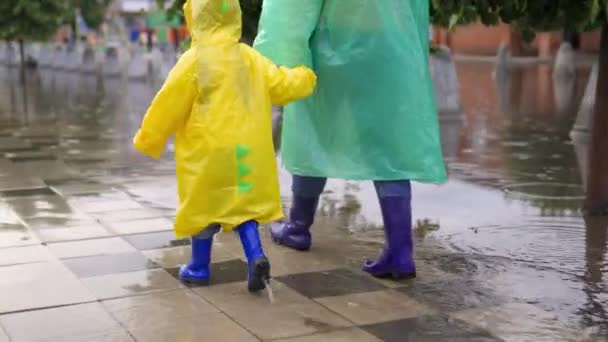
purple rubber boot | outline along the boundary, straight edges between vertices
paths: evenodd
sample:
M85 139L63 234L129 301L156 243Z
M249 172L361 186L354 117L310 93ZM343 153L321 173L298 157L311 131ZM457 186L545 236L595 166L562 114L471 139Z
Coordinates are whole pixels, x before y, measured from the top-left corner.
M385 228L386 243L382 253L376 261L366 261L363 266L362 270L375 277L399 279L416 277L416 270L413 255L413 248L411 216L411 196L403 196L399 197L390 197L380 198L380 203L382 211Z
M315 214L319 201L319 197L314 197L308 198L306 197L294 196L292 210L291 208L289 221L281 221L271 224L270 232L275 243L286 246L293 249L301 251L308 251L311 246L311 238L310 229L314 221Z

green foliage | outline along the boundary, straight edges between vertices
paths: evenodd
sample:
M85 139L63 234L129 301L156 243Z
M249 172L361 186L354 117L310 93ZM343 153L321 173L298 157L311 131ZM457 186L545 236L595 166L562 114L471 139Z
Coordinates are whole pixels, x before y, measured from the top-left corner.
M243 36L246 41L252 41L257 33L258 23L260 18L263 0L240 0L240 2L243 14ZM176 15L183 15L182 8L186 0L175 0L171 7L167 9L169 17ZM162 6L163 0L157 0L158 4Z
M111 4L111 0L80 0L80 9L83 17L88 26L93 29L97 29L103 23L107 7Z
M241 5L243 13L243 36L244 40L251 42L254 40L258 30L258 24L261 16L262 6L263 0L240 0Z
M181 15L182 8L185 2L185 0L175 0L172 5L172 6L166 9L167 11L167 15L168 19L170 19L175 16L177 15ZM165 0L156 0L156 4L159 9L165 9Z
M56 33L57 29L74 13L71 10L71 0L0 0L0 39L9 40L22 40L26 41L41 40L46 40Z
M431 12L433 23L451 29L458 25L467 24L479 20L484 24L490 26L503 22L515 25L521 32L526 40L534 39L534 32L564 29L579 32L593 30L608 22L608 0L431 0Z
M188 36L188 38L184 40L180 43L180 47L179 48L181 52L184 52L190 48L191 44L191 40Z

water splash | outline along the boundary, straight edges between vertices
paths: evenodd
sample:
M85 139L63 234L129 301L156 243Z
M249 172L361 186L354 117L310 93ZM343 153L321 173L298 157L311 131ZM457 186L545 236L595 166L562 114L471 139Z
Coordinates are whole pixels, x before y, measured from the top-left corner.
M275 301L275 299L274 292L270 284L270 280L268 279L266 280L265 281L266 286L266 290L268 297L269 301L272 305Z

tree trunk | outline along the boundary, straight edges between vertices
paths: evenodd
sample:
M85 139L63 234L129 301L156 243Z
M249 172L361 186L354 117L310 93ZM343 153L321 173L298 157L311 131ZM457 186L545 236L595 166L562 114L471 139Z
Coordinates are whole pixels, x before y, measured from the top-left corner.
M608 93L608 23L602 27L601 41L601 45L599 61L599 70L595 108L592 122L591 133L591 140L589 154L589 169L587 189L586 208L591 215L598 215L605 214L608 209L608 159L606 155L608 152L608 97L604 95Z
M578 32L565 30L563 33L562 37L562 41L570 43L574 50L578 50L580 47L580 35Z
M20 54L20 70L21 82L25 85L26 78L25 61L25 56L24 43L23 39L19 39L18 41Z

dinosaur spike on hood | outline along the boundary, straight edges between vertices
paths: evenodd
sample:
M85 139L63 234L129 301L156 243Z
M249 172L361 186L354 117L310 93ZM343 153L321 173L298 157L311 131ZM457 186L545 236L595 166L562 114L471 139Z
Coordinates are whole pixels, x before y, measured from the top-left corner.
M187 0L183 7L186 20L186 24L191 35L193 44L215 45L236 43L240 42L242 29L240 3L236 0Z

